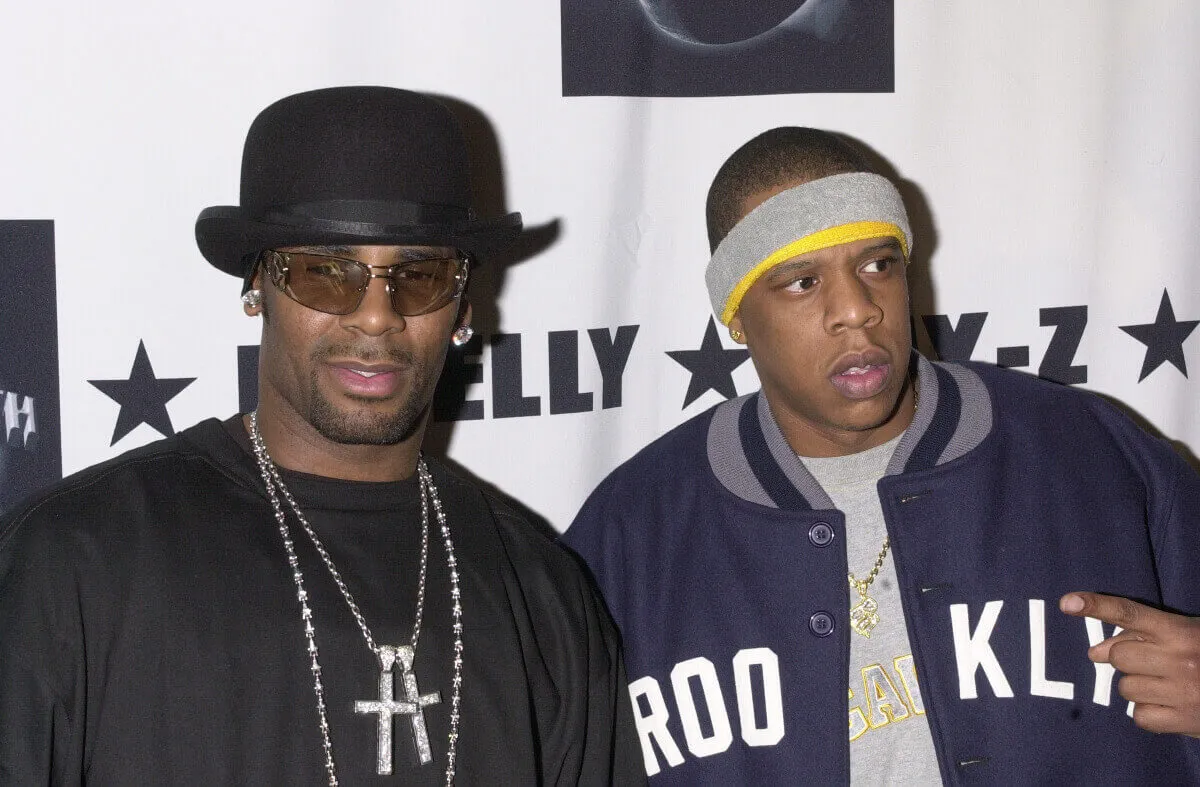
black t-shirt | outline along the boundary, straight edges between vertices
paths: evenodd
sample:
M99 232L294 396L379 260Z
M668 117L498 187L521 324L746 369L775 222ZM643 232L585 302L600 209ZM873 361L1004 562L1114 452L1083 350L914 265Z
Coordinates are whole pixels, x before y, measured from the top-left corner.
M223 425L215 419L71 477L0 522L0 783L191 784L318 784L327 783L307 639L283 540L241 426L233 419ZM615 633L600 603L570 556L508 510L430 461L454 542L462 591L464 659L457 783L567 784L641 781L641 765ZM380 668L330 574L289 509L285 509L312 611L334 756L342 784L436 784L444 782L453 669L450 583L444 546L432 509L424 617L413 670L421 694L439 693L440 701L423 709L434 762L420 765L409 715L393 717L393 775L377 775L379 715L355 712L355 701L380 699ZM421 529L417 476L397 483L346 482L284 471L284 480L328 551L379 644L409 645L416 606ZM404 698L396 669L396 699Z

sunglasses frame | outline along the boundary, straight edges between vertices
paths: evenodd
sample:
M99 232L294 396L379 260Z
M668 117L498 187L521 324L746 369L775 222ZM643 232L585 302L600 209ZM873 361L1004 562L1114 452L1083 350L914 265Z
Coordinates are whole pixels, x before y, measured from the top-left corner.
M469 255L459 250L455 257L433 257L423 260L409 260L388 266L369 265L356 259L314 252L288 252L275 249L265 249L260 254L259 261L262 268L275 286L292 300L301 305L319 312L341 316L352 314L360 307L372 279L385 279L390 305L397 314L404 317L413 317L431 313L442 308L460 297L466 288L471 260ZM293 293L288 283L290 257L300 254L350 264L366 271L366 281L361 288L356 288L358 297L353 306L345 311L334 311L318 308L299 300ZM452 260L460 263L455 275L456 286L445 300L440 299L426 309L413 313L401 313L396 306L394 296L396 283L394 271L419 262ZM375 273L377 269L385 273Z

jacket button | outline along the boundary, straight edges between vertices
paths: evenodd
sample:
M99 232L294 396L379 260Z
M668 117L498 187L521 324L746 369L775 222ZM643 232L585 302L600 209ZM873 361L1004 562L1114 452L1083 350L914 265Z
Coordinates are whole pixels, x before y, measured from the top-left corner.
M809 627L811 632L818 637L826 637L833 633L834 627L834 620L832 615L825 611L821 611L812 615L809 621Z
M824 547L832 543L834 536L834 532L832 528L828 523L822 522L818 522L811 526L808 532L808 536L811 543L818 547Z

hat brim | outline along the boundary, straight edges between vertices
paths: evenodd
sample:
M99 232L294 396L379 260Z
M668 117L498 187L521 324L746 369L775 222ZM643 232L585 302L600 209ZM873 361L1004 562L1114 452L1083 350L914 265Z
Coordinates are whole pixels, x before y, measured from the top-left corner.
M302 245L446 245L461 249L480 259L503 250L519 237L522 226L521 214L515 212L494 219L478 220L446 225L393 225L364 222L313 221L307 224L277 224L256 219L237 206L217 206L203 210L196 221L195 236L201 253L214 267L232 276L246 278L258 254L266 249Z

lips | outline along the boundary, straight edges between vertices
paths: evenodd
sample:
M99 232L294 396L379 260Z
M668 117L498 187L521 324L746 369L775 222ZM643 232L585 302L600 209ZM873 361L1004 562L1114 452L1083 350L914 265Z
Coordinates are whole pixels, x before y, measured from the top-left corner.
M345 392L358 396L380 398L390 396L395 392L401 381L401 367L391 364L369 364L351 361L328 364L333 376Z
M846 354L836 361L829 379L834 387L846 398L854 400L862 400L871 398L881 392L889 379L891 371L890 359L884 351L873 348L866 351Z

